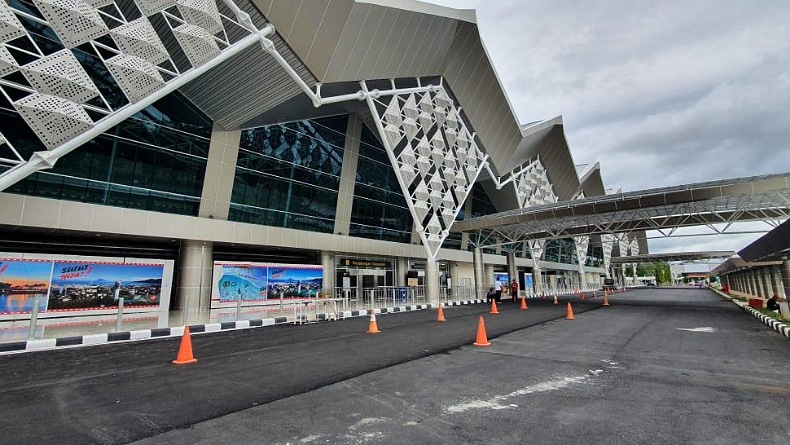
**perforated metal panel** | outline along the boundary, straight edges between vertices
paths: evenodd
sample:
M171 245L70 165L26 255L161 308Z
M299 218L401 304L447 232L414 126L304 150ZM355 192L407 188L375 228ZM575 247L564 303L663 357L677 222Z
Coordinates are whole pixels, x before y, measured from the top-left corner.
M529 251L532 258L535 263L541 258L545 250L546 240L540 239L542 240L530 240L527 242Z
M57 34L66 47L72 48L88 42L105 34L109 30L95 8L82 0L33 0L51 27Z
M65 49L22 66L21 70L26 78L37 91L42 94L57 96L78 103L84 103L100 94L98 89L89 77L70 50Z
M48 148L53 148L69 140L93 126L93 121L79 104L59 97L41 94L32 94L12 104Z
M147 61L137 57L121 54L107 60L107 67L127 97L134 102L146 97L165 84L163 79L156 67Z
M0 76L3 76L12 72L18 68L18 64L17 63L10 53L4 46L0 45Z
M202 28L191 24L183 24L173 29L174 34L185 53L190 63L194 66L199 66L219 54L220 50L210 34Z
M467 126L459 117L458 109L442 87L434 91L393 95L375 100L373 114L380 123L381 135L387 149L418 229L428 252L435 257L469 192L480 172L484 155L478 148Z
M221 19L216 4L213 0L177 0L177 7L184 20L188 23L192 24L204 29L210 34L216 34L223 30Z
M0 3L0 42L5 42L24 36L26 32L22 24L13 12L4 1Z
M167 51L153 28L147 18L142 17L138 19L113 29L111 33L113 39L123 53L144 59L153 64L159 64L169 59L169 55Z
M615 236L611 234L604 234L601 235L603 255L604 267L608 271L611 264L612 251L614 246Z
M573 238L577 254L578 261L579 265L585 265L587 258L587 254L589 243L589 236L578 236Z
M523 172L514 183L519 201L522 208L557 202L558 199L553 190L553 187L548 178L546 170L540 160L537 160L532 166Z
M176 0L134 0L134 2L145 16L149 16L160 12L176 5Z

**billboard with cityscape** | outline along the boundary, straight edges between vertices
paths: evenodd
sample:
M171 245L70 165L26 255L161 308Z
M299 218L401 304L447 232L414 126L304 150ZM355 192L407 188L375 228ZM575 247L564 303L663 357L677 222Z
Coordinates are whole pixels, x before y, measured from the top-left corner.
M18 259L0 259L0 314L23 314L32 312L34 300L39 299L39 312L50 312L62 310L99 310L118 306L119 299L123 298L125 307L158 307L162 299L162 285L164 274L164 263L154 264L119 263L97 261Z
M312 265L273 264L265 263L231 263L215 262L214 271L215 283L212 295L212 307L236 302L240 299L243 304L249 304L262 303L269 299L280 298L312 298L318 296L321 290L323 281L323 266Z

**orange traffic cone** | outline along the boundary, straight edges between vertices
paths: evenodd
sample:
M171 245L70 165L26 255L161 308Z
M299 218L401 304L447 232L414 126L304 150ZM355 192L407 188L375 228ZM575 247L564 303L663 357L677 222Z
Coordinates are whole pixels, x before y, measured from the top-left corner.
M491 308L489 313L492 314L497 314L499 313L497 308L496 301L494 300L492 300Z
M528 308L526 302L526 298L524 297L521 298L521 302L520 309L523 310L527 310Z
M581 292L580 299L580 300L584 301L582 300L585 300L585 296L584 292Z
M558 305L558 302L557 297L558 296L554 295L554 299L553 303L554 305Z
M442 305L443 304L439 303L437 317L437 322L444 322L446 321L444 315Z
M370 312L370 318L369 327L367 333L374 334L376 334L382 332L378 329L375 314L375 309L371 309Z
M487 339L483 317L484 316L480 316L478 326L476 340L472 345L479 346L490 346L490 343Z
M610 305L608 301L608 292L606 292L604 293L603 306L608 306Z
M574 316L570 302L568 302L567 306L567 310L566 319L569 320L574 320Z
M189 326L185 326L179 350L176 359L171 362L174 364L181 365L185 364L189 364L197 362L198 360L194 358L192 349L191 340L189 329Z

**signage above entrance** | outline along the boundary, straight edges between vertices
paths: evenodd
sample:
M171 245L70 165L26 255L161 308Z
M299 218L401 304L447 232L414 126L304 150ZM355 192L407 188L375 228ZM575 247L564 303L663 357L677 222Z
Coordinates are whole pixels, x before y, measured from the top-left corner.
M388 261L363 260L355 259L344 259L342 263L345 267L362 268L372 268L376 269L385 268L389 268L390 265Z

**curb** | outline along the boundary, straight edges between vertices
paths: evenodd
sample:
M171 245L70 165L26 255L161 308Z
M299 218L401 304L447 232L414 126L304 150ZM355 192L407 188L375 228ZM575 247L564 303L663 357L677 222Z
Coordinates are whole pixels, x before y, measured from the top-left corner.
M184 326L120 332L115 332L43 339L31 339L23 341L4 343L0 343L0 355L7 355L21 353L117 343L124 342L183 336ZM303 317L290 322L284 317L262 319L242 320L216 323L189 325L191 335L197 334L253 328L292 323L296 324L307 322ZM378 314L386 314L436 308L436 304L423 304L378 308L373 310ZM316 314L316 321L332 321L365 316L369 315L369 310L356 310L340 312L337 318L331 317L327 314ZM486 300L469 300L445 303L444 307L457 306L484 303Z
M725 294L717 289L710 289L721 296L729 300L741 308L741 309L750 314L767 325L775 331L789 339L790 339L790 325L776 320L763 314L751 307Z

